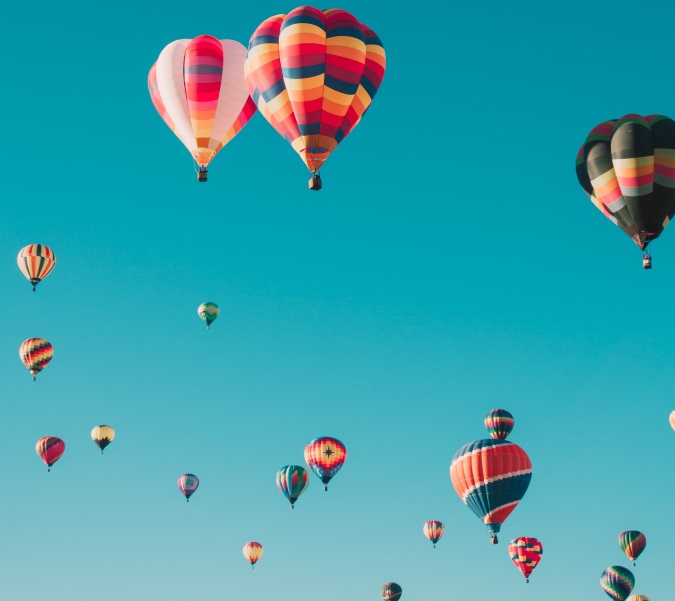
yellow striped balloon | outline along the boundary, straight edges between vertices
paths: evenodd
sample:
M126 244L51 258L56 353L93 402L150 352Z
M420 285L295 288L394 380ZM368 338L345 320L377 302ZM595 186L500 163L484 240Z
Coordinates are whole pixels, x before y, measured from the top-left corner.
M48 341L40 338L31 338L24 341L21 345L19 351L20 357L33 376L33 380L36 380L35 376L50 362L53 356L53 347Z
M638 594L637 594L629 596L626 600L627 601L650 601L650 600L646 595Z
M93 428L91 432L91 438L97 445L100 449L100 453L102 454L105 447L112 442L115 436L115 432L113 428L109 426L105 425L98 425Z
M30 244L20 250L17 259L18 266L24 275L31 283L34 291L37 284L49 274L53 269L56 262L56 258L54 253L48 246L41 244Z

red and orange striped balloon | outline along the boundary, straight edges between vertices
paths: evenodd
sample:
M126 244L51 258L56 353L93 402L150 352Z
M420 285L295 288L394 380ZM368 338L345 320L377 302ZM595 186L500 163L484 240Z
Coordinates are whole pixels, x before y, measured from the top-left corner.
M53 356L53 347L48 341L41 338L31 338L24 341L20 346L19 355L25 365L33 376L33 380L36 380L35 376L50 362Z
M42 244L30 244L19 251L17 259L18 266L24 275L31 283L34 291L37 284L53 271L56 261L55 253L48 247Z
M311 172L315 175L335 148L353 129L369 107L383 79L386 66L386 55L381 42L375 33L349 13L339 9L320 10L309 6L300 6L288 14L270 17L258 27L251 38L245 66L246 80L249 91L261 113L282 137L289 142Z

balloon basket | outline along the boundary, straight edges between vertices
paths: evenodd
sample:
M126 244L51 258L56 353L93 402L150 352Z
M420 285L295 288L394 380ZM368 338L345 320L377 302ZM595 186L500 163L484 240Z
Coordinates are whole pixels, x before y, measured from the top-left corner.
M197 174L198 176L198 182L206 182L207 180L207 169L203 168L200 168Z
M322 187L322 181L320 177L319 173L314 173L316 174L313 174L308 183L309 185L309 189L317 191L321 189Z
M490 539L490 544L491 544L495 545L498 544L498 539L496 535L493 535Z

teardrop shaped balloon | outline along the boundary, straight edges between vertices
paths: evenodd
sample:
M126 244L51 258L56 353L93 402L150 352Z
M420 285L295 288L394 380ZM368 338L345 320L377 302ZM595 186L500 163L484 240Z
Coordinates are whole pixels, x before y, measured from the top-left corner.
M38 455L47 466L49 472L51 467L63 454L65 450L65 442L58 437L48 436L38 440L36 444L36 451Z
M634 586L635 582L633 574L626 568L619 566L613 566L608 568L602 573L600 581L601 586L608 596L616 601L625 601L630 594Z
M646 251L648 244L658 237L675 214L675 122L662 115L645 116L630 114L620 118L601 123L590 132L577 157L577 177L586 194L600 211L626 233L645 253L644 268L651 268L651 258Z
M322 437L313 440L305 446L304 457L308 467L314 471L324 484L324 490L327 490L327 484L343 466L347 455L345 446L337 439L330 437Z
M220 312L219 306L214 303L210 302L206 302L201 304L198 308L198 314L201 319L205 321L206 325L206 329L209 329L211 323L219 316Z
M402 588L397 583L391 582L387 582L382 586L381 591L381 596L384 601L398 601L402 594Z
M245 544L243 548L243 556L250 562L252 569L255 563L259 560L263 553L263 547L259 542L252 541Z
M177 484L179 489L183 494L188 502L190 498L194 493L197 489L199 485L199 480L197 476L193 474L187 473L182 475L178 479Z
M35 292L37 284L50 274L54 267L56 262L56 257L53 251L45 245L41 244L30 244L19 251L17 258L18 267L24 275L31 283Z
M24 364L33 376L32 380L36 380L35 376L47 366L53 357L53 347L48 341L41 338L31 338L24 341L20 346L19 351L19 355Z
M534 569L540 561L543 553L543 547L540 541L535 538L529 537L517 537L511 541L508 547L508 551L512 561L525 577L527 582L529 582L529 577Z
M295 465L288 465L281 468L276 475L276 484L280 491L284 494L291 504L291 508L294 508L294 504L308 486L309 482L309 474L303 467Z
M432 520L426 522L423 527L423 532L426 537L432 542L434 547L443 535L445 530L444 525L441 521Z
M485 426L490 435L493 439L506 439L512 430L514 425L514 418L508 411L501 409L494 409L488 413L484 421Z
M669 416L669 422L671 426L672 429L675 430L675 411L672 411Z
M639 531L630 530L632 531L625 531L620 534L618 538L619 545L622 550L633 563L635 565L635 561L643 551L646 546L646 538L644 534Z
M208 35L201 35L192 40L182 39L172 42L164 48L148 75L148 86L152 102L163 120L186 147L199 167L198 181L207 181L207 166L214 157L243 127L256 111L255 104L249 96L244 77L244 62L246 58L246 48L238 42L231 40L220 40Z
M93 428L91 432L91 437L100 450L101 455L104 449L112 442L115 436L115 432L112 427L105 425L98 425Z
M532 467L530 459L524 450L512 442L496 439L483 439L466 444L455 453L450 468L450 478L455 489L460 498L487 527L491 535L491 543L495 545L498 541L497 535L504 521L516 507L526 492L532 476Z
M321 182L318 172L330 155L355 127L369 107L383 79L386 66L386 55L381 42L374 32L348 12L338 9L321 10L308 6L300 6L286 15L275 15L264 21L251 36L245 67L246 81L249 91L262 115L293 148L312 173L309 189L320 190Z

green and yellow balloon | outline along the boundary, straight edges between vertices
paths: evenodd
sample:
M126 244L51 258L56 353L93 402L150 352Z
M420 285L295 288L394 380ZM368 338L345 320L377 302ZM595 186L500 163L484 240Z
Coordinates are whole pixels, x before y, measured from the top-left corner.
M200 305L198 309L198 314L200 318L206 322L207 329L209 329L210 324L219 316L220 312L219 306L214 303L210 302L205 302Z

